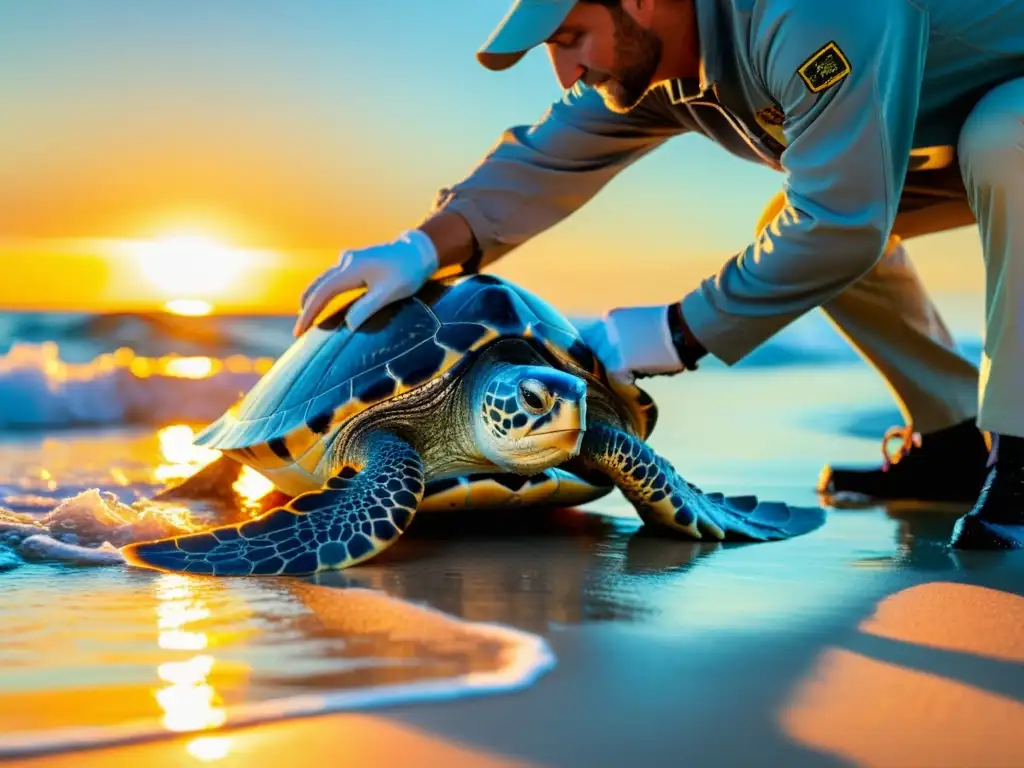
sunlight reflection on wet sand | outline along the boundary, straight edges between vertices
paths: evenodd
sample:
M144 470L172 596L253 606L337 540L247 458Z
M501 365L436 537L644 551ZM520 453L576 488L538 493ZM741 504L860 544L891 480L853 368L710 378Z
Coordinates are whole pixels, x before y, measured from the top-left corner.
M1009 692L988 690L970 677L977 660L1006 665L1007 674L1024 660L1024 598L1001 591L972 585L937 582L914 586L885 598L858 629L865 635L890 641L864 650L855 637L849 644L852 648L828 647L781 717L785 730L799 741L868 766L950 765L971 767L1024 765L1024 702ZM917 669L902 662L910 648L947 652L932 659L926 654L915 655ZM965 679L956 679L956 671L961 669Z
M108 583L102 601L83 602L70 589L57 590L76 610L25 594L14 590L0 616L14 628L22 646L18 659L9 658L16 645L8 642L0 659L0 719L6 726L0 737L0 755L53 742L79 746L170 733L214 737L204 732L231 725L372 705L376 702L442 698L518 688L554 664L542 640L514 631L477 625L367 590L329 588L294 580L225 580L168 574L133 578L119 589ZM189 750L212 756L225 743L207 740L194 743Z
M201 736L185 742L134 745L88 753L74 753L38 758L31 763L40 768L76 768L89 763L111 768L177 768L194 762L215 764L220 768L248 768L252 766L282 766L294 763L298 754L302 764L324 761L331 765L382 768L411 765L451 768L527 768L538 764L502 756L380 717L355 714L345 714L272 724L238 731L229 736Z
M981 566L968 575L944 545L954 516L880 508L832 512L824 530L791 542L752 547L696 545L634 536L636 514L615 494L592 506L610 517L569 512L512 525L494 523L494 515L434 528L424 515L400 544L359 569L317 577L319 585L368 587L463 618L505 623L549 637L559 652L559 670L519 696L398 709L390 721L340 716L223 733L198 730L167 745L102 752L102 760L170 766L181 759L273 764L298 750L316 760L391 765L420 753L391 751L393 740L429 755L471 738L492 753L531 754L542 764L665 764L682 754L695 765L829 765L833 755L863 764L931 766L1024 764L1019 745L994 731L1019 715L1013 697L1022 689L1008 665L1021 648L1005 630L1022 626L1013 592L1020 568L1009 559L980 558ZM217 580L189 580L193 594L176 593L171 585L160 602L149 591L145 689L154 723L168 715L152 694L174 685L155 674L160 665L210 656L175 679L211 688L197 696L202 720L231 705L233 697L335 689L410 673L407 663L423 657L413 640L360 649L389 665L332 667L347 651L329 647L330 638L371 630L331 587L319 597L252 587L238 603L254 611L252 623L233 613L210 585ZM650 390L666 407L655 441L700 485L730 491L808 500L822 459L877 460L877 444L837 435L818 422L851 402L862 402L872 382L846 370L757 373L758 399L749 396L750 381L700 376L684 383L651 382ZM177 423L170 432L50 439L45 450L23 445L6 455L46 468L63 487L71 470L106 479L115 463L134 483L152 483L154 466L176 465L167 475L194 470L210 457L178 450L189 433ZM70 690L59 704L11 694L9 705L90 714L98 701L112 712L110 723L134 715L115 685L135 673L117 667L128 660L120 647L104 657L75 699ZM117 601L119 579L90 588L80 573L73 582L104 597L86 605L94 624L104 624L104 604ZM62 630L81 637L82 624L73 622L77 599L69 579L48 598L65 597ZM992 583L990 588L940 582L928 590L911 583L961 577ZM719 419L715 432L690 441L696 417ZM271 606L302 606L300 614L264 619ZM32 666L32 648L20 648L15 675ZM260 632L278 632L283 645L259 644ZM566 711L588 731L565 732ZM487 764L483 753L472 752L465 764ZM438 739L405 726L427 724ZM47 659L65 652L51 644Z
M164 712L162 723L168 730L178 732L216 728L224 723L226 716L214 688L208 681L214 662L214 656L201 652L185 660L164 662L157 667L157 676L168 685L156 691L156 699ZM183 628L190 623L208 618L210 611L200 596L193 595L188 578L164 573L156 586L156 592L161 602L157 606L159 635L157 639L158 645L164 650L205 650L209 644L205 632L189 632Z

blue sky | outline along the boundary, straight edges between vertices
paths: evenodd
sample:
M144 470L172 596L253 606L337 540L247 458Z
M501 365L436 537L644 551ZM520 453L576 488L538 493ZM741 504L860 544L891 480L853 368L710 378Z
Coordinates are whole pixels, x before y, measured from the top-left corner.
M0 3L0 104L4 125L0 148L0 239L36 242L43 251L56 240L155 236L167 221L213 222L214 231L241 245L278 249L288 263L308 270L321 267L337 250L389 238L421 216L438 188L463 176L509 124L533 122L561 92L543 50L535 51L510 71L494 74L477 65L473 54L508 9L508 0L384 1L158 0L35 0ZM597 302L636 301L645 291L625 288L615 279L624 261L642 282L650 274L652 301L682 293L731 253L747 244L761 207L782 182L782 176L733 158L702 139L682 136L627 170L577 215L506 258L501 270L517 279L567 297L564 285L582 269L597 270L607 287ZM965 230L910 245L927 280L939 290L977 291L982 273L976 234Z

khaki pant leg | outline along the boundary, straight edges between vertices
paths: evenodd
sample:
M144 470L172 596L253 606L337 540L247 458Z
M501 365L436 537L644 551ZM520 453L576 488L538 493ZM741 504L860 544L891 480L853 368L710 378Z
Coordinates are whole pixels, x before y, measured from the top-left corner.
M848 341L886 379L906 423L921 433L928 433L974 418L977 414L978 373L976 368L956 351L951 334L928 296L898 236L894 235L889 239L884 256L872 270L821 308ZM757 226L757 232L770 223L785 204L785 193L779 192L767 205ZM923 212L916 211L908 229L920 228L913 235L936 229L928 226ZM899 232L900 218L894 231Z
M985 266L985 339L980 375L979 426L996 433L1024 438L1024 78L1002 84L985 95L975 106L962 128L958 149L958 160L971 207L977 217Z

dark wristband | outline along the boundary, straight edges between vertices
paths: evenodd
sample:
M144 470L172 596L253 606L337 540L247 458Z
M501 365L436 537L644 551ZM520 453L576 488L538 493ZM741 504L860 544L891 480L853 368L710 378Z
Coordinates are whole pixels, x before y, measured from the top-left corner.
M683 316L680 301L668 306L668 325L673 345L685 370L694 371L698 369L698 361L707 354L707 350L694 338Z

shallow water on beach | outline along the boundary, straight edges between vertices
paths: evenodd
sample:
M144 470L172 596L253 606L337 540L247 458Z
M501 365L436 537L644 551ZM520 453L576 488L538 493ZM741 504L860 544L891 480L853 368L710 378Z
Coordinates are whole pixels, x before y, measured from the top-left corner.
M931 574L1010 585L1019 579L1021 561L954 555L944 545L958 510L922 512L911 507L832 510L825 528L791 541L752 545L720 545L670 541L646 535L625 499L615 493L581 510L517 510L508 515L423 515L393 548L360 567L307 579L221 579L153 573L119 566L79 567L32 561L0 576L4 590L0 618L7 638L0 644L0 747L20 742L42 750L113 737L117 730L57 731L142 722L150 735L208 731L246 711L258 718L450 698L481 691L516 691L560 664L545 643L572 628L599 625L640 631L673 643L691 644L694 653L712 660L748 643L767 644L835 623L854 606L869 606L898 585L912 586ZM890 414L879 384L863 368L808 368L732 373L708 371L700 378L652 381L647 385L663 408L653 443L692 481L708 489L815 505L814 482L823 460L877 461L879 443L856 436L858 423ZM176 423L160 429L122 428L0 439L0 506L38 514L87 487L112 492L128 503L194 471L211 457L188 447L192 426ZM255 499L266 488L251 478L239 491ZM494 626L514 628L524 634L494 634Z
M553 661L542 639L498 627L481 627L370 590L318 586L315 579L220 579L153 572L120 565L79 566L21 551L27 561L1 574L0 622L6 637L0 644L0 757L177 733L201 732L227 725L348 708L364 709L384 703L429 700L514 689L546 671ZM191 448L192 426L176 423L156 431L136 429L101 430L0 441L0 506L39 519L60 501L90 488L129 504L149 496L164 484L189 475L211 460L212 452ZM250 514L269 485L244 474L234 489ZM91 490L69 517L85 531L93 508L104 511Z
M330 696L347 691L346 706L369 707L381 701L426 699L471 693L473 688L514 686L547 666L544 646L512 633L492 633L361 589L331 589L297 580L222 580L135 571L121 567L78 570L34 565L4 576L5 594L0 614L7 638L0 647L0 756L9 750L85 744L128 735L201 732L229 723L330 710Z

